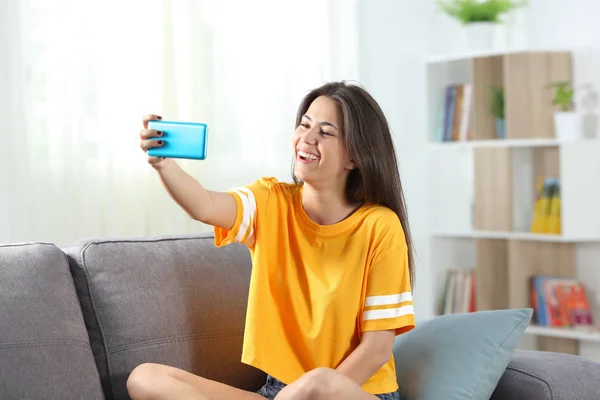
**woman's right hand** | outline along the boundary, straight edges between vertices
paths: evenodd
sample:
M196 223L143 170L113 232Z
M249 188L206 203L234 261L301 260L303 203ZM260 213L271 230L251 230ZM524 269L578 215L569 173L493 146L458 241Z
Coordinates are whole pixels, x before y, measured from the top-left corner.
M152 114L143 117L142 121L143 123L143 128L140 132L140 137L141 141L140 146L145 153L149 148L162 146L163 142L160 140L149 140L149 138L160 137L162 134L162 132L155 130L148 129L148 125L149 121L162 119L162 117ZM148 163L152 165L155 168L160 168L169 161L163 157L148 156Z
M209 225L229 230L234 224L237 214L237 206L234 196L227 192L219 192L207 190L194 178L186 172L171 158L148 156L148 162L159 172L159 176L168 193L183 210L194 219ZM162 145L161 140L149 140L161 136L160 132L148 128L148 123L152 120L161 120L160 116L152 114L143 117L143 128L140 132L140 146L144 152L151 148Z

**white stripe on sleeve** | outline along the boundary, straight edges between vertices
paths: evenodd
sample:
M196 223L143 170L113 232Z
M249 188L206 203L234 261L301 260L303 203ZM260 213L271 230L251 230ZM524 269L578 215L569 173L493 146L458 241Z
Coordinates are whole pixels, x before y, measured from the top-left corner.
M248 231L250 231L246 239L247 241L253 239L254 232L253 229L253 221L255 216L256 208L256 204L255 199L251 191L246 188L239 188L239 190L233 190L240 198L242 202L243 214L241 223L237 234L235 238L236 241L241 242Z
M376 306L381 306L394 304L398 304L403 302L412 301L412 296L411 292L405 292L397 294L392 295L372 296L367 296L365 303L365 307Z
M251 242L254 238L254 222L256 214L256 203L255 198L252 191L244 187L239 189L239 190L247 195L248 199L249 211L250 218L249 225L250 231L246 240L247 242Z
M412 305L406 305L396 308L371 310L363 312L363 320L377 320L384 319L395 318L407 315L414 314L414 310Z

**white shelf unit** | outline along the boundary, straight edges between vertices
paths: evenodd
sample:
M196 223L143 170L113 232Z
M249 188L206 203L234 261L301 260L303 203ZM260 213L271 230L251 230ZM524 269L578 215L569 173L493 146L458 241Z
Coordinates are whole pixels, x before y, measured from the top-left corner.
M499 51L431 57L426 63L428 136L430 155L429 170L432 192L430 236L432 276L437 306L443 294L447 270L475 270L477 277L477 309L489 309L529 307L529 276L548 274L579 278L586 285L593 308L600 306L600 214L600 140L595 138L572 141L562 141L555 138L548 91L544 92L547 82L572 77L571 54L566 50L519 50ZM440 111L443 106L446 85L471 83L473 96L473 106L470 139L439 142ZM537 234L530 231L535 201L536 181L539 175L560 177L561 234ZM526 336L538 338L536 346L542 350L578 353L582 343L600 343L600 333L537 326L533 320ZM488 87L493 84L504 86L506 94L506 138L497 140L489 109ZM432 314L440 314L437 308Z
M596 331L588 331L565 328L552 328L543 326L539 326L531 323L526 330L526 334L540 336L578 340L593 342L600 342L600 332Z

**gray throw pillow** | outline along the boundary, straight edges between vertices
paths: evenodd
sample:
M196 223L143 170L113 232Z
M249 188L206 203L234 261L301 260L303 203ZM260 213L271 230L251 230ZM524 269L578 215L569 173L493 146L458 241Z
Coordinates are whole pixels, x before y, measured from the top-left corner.
M488 400L503 374L532 316L532 309L509 309L505 310L485 311L471 313L451 314L420 322L413 330L397 337L394 348L397 376L403 400L428 400L451 399Z

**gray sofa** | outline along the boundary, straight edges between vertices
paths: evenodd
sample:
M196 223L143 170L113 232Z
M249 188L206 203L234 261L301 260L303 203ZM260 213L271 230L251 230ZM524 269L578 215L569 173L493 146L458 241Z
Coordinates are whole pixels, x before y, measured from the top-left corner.
M249 390L257 390L264 381L264 373L240 363L245 310L251 265L247 249L239 244L215 249L212 234L117 240L98 240L82 241L61 249L52 244L32 243L0 245L0 400L24 400L49 399L72 400L128 399L126 380L133 367L145 362L163 363ZM517 351L497 387L492 399L528 399L600 399L600 365L578 357L541 352Z

